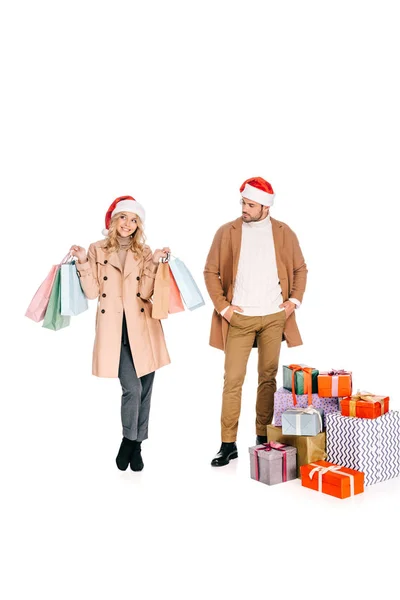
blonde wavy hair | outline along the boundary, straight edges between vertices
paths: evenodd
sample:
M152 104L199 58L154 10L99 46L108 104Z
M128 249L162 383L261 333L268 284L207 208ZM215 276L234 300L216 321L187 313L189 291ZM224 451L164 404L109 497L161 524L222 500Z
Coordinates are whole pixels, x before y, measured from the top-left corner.
M142 221L138 215L136 215L137 225L137 229L131 237L131 242L128 248L134 253L136 257L141 258L143 257L143 252L146 238L144 232L144 226ZM120 248L119 242L118 241L117 222L123 210L114 215L111 220L108 230L108 235L104 247L105 250L109 252L118 252Z

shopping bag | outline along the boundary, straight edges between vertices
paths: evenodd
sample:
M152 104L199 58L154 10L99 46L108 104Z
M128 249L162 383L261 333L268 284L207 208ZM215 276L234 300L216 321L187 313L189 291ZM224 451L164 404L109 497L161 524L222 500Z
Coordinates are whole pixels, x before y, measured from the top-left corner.
M55 277L58 269L58 265L53 265L49 273L36 292L27 309L25 315L26 316L36 322L40 322L44 317L48 304Z
M75 261L61 265L61 316L75 316L87 310L88 308L88 301L81 287L80 280L76 270Z
M168 263L162 261L158 266L155 282L153 295L152 318L157 319L166 319L168 316L170 289L170 280Z
M58 266L47 309L44 318L42 327L53 330L57 330L69 326L70 322L70 317L61 315L61 267Z
M68 253L58 265L53 265L49 273L38 289L30 303L25 314L29 318L36 322L40 322L44 318L48 304L58 267L70 258L70 254Z
M186 306L189 310L194 310L204 305L205 303L200 291L190 272L184 263L178 258L174 258L169 263L171 270L184 302Z
M168 312L170 314L172 314L184 311L184 307L180 293L174 277L170 268L169 267L170 285L169 303Z

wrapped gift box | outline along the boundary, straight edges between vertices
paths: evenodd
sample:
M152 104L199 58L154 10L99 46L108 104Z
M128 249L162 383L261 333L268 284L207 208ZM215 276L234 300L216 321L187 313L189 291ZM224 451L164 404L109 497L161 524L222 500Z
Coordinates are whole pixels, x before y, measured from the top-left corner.
M296 464L296 458L297 450L295 447L272 441L271 443L255 446L249 448L250 458L250 462L251 478L269 485L273 485L295 479L297 475Z
M301 466L301 476L302 486L343 499L352 496L356 495L364 491L364 473L322 460Z
M290 436L282 434L282 429L273 425L267 425L267 437L269 442L276 441L290 446L294 446L297 450L297 476L300 477L300 466L308 463L326 458L326 440L325 431L315 436Z
M282 413L282 433L285 435L293 435L314 436L321 432L323 428L323 412L321 409L317 409L313 407L309 407L305 409L299 408L288 409Z
M366 486L390 479L400 475L400 412L394 411L389 412L375 419L354 418L343 416L339 413L334 413L327 415L326 420L327 448L328 460L336 464L340 464L352 469L364 472Z
M346 416L361 418L374 419L388 412L389 408L389 397L373 395L368 392L356 392L358 393L350 397L341 398L341 415Z
M318 393L318 382L317 378L320 371L306 365L294 365L283 365L283 387L288 390L292 391L297 394L303 395L309 393L309 382L311 378L311 393ZM306 372L299 369L302 368L311 369L310 375ZM294 391L293 388L293 378L294 380ZM293 377L294 372L294 379Z
M328 372L320 372L317 378L318 386L318 395L321 397L337 397L350 396L352 392L352 372L332 370Z
M282 425L282 413L286 410L296 407L301 408L307 408L309 401L308 395L297 395L296 399L297 403L295 406L292 393L282 387L277 390L274 395L274 423L277 427ZM339 410L339 398L321 398L315 392L311 398L313 407L323 410L323 423L325 427L325 417L326 415Z

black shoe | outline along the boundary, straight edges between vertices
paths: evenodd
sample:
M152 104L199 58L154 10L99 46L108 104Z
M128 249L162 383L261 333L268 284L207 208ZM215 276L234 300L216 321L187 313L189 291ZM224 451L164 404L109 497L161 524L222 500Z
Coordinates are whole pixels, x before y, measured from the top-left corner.
M267 436L257 435L256 440L256 445L259 445L264 444L268 442L268 440Z
M230 460L238 457L237 447L235 442L225 443L227 442L222 442L221 447L219 451L211 462L211 466L224 466L228 464Z
M130 463L130 467L132 471L140 471L143 469L144 465L141 455L141 442L135 440L134 444L135 444L133 452L131 456Z
M116 458L116 462L118 469L125 471L127 468L131 459L132 453L133 453L136 442L128 439L128 438L123 437L118 454Z

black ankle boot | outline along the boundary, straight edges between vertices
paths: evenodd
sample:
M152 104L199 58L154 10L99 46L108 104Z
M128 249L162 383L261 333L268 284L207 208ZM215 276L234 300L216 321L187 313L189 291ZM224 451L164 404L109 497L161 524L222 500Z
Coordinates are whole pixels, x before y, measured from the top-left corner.
M267 436L257 435L256 440L256 445L259 445L264 444L268 442L268 440Z
M116 458L116 462L118 469L125 471L129 465L131 457L135 447L136 442L128 439L128 438L123 437L118 454Z
M141 442L139 441L135 441L134 443L134 447L133 452L131 456L130 463L130 467L132 471L140 471L143 469L144 465L141 455Z
M228 464L230 460L238 457L237 447L235 442L231 442L227 443L222 441L221 447L219 451L214 458L211 463L212 466L224 466Z

